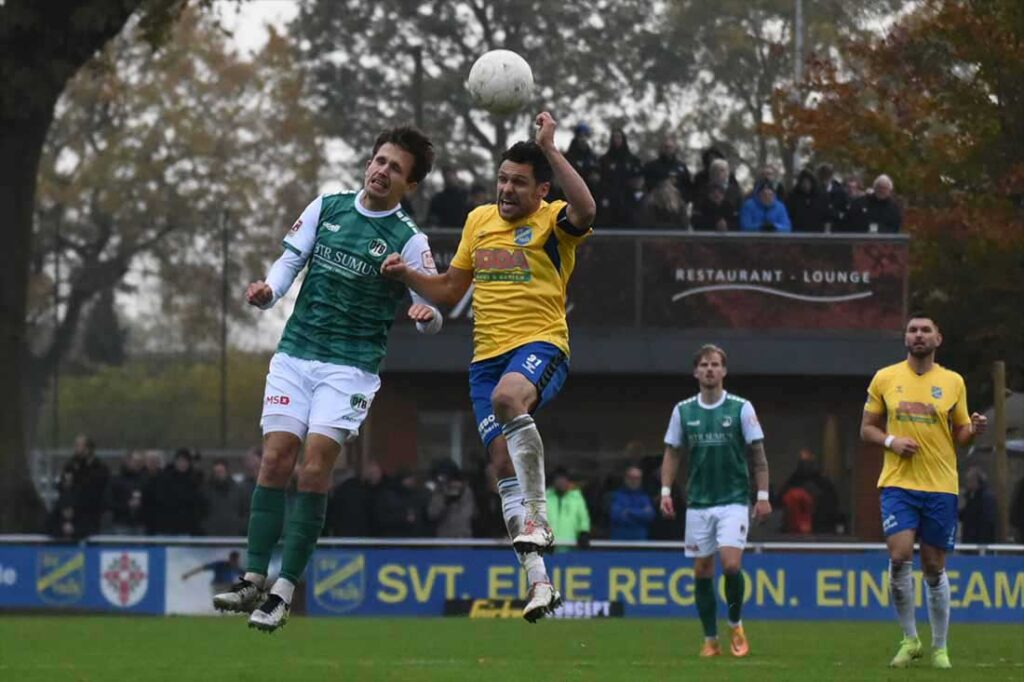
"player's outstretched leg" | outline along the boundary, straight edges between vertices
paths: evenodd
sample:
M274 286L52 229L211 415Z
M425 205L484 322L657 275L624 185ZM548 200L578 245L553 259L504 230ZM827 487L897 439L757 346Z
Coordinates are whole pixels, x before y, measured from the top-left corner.
M922 646L917 634L914 612L914 594L912 574L912 562L890 560L890 594L904 635L897 652L890 663L890 667L903 668L908 667L913 660L921 657Z
M525 553L516 552L531 587L523 614L524 619L532 623L543 617L559 606L562 601L561 595L551 585L542 556L537 551ZM509 477L498 481L498 489L502 502L503 516L510 539L515 539L522 531L524 519L523 495L517 478ZM550 591L544 587L538 587L544 585L551 587Z
M216 609L223 611L250 613L265 599L265 582L272 551L279 539L282 531L285 511L285 490L257 485L252 496L248 529L247 570L243 577L236 581L229 590L213 595L213 604Z
M525 517L521 532L513 538L513 545L517 552L524 554L532 552L550 552L554 544L554 537L547 520L543 443L532 417L528 414L522 414L503 424L502 430L524 499Z

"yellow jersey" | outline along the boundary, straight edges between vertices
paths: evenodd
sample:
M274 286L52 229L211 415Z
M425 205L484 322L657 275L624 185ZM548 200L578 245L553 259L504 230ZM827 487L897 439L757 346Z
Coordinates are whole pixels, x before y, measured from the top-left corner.
M451 266L473 272L474 362L494 357L530 342L549 342L569 355L568 330L565 307L567 286L575 264L576 248L591 232L590 228L578 231L563 215L561 224L558 218L567 205L564 201L542 202L537 212L510 224L501 217L495 204L478 207L469 214Z
M919 375L905 361L879 370L869 385L865 412L887 415L886 426L889 435L912 438L919 446L918 451L907 458L885 448L883 468L877 484L879 488L890 486L928 492L959 493L956 454L952 428L971 424L964 381L959 374L936 364L926 373Z

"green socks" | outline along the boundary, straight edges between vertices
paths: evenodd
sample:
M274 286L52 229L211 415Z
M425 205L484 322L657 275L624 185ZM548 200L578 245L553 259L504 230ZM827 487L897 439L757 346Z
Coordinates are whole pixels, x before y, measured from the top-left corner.
M325 522L327 499L325 494L309 492L298 492L288 518L285 535L280 576L295 585L298 583L314 550Z
M285 516L285 490L257 485L253 491L248 529L247 572L266 576L272 552L281 535Z
M741 610L745 588L743 572L738 572L734 574L725 574L725 593L728 610L728 619L731 624L739 623L741 619Z
M698 612L704 631L705 636L710 638L717 637L717 626L716 603L712 578L695 578L695 599Z

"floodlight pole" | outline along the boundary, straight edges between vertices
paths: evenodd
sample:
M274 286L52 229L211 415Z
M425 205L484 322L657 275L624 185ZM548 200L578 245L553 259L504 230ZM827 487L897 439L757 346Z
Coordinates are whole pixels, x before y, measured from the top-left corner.
M222 253L221 274L222 286L220 345L220 448L225 448L227 444L227 346L228 324L228 301L229 291L228 274L229 252L228 213L225 209L220 215L220 225Z

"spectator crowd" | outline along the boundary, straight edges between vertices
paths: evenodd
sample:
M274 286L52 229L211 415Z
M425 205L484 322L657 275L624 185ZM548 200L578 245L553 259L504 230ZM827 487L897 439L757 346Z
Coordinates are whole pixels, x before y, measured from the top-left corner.
M893 179L883 174L876 177L866 192L858 175L850 172L840 182L832 165L825 163L801 171L788 190L775 167L770 165L758 169L750 193L743 192L732 167L721 150L713 146L701 153L701 169L693 174L681 156L675 138L665 137L656 154L645 162L631 150L625 130L612 128L606 151L599 155L592 146L592 129L584 122L573 128L574 135L564 155L585 180L598 205L595 227L661 229L725 232L861 233L900 233L903 213L894 194ZM461 227L470 209L495 200L489 183L464 186L455 167L442 167L443 188L432 196L424 214L416 217L426 226ZM560 198L560 189L553 186L550 198Z
M230 461L216 458L204 471L197 451L181 448L168 463L158 451L129 451L114 474L96 454L93 442L85 435L76 438L73 454L57 480L57 499L49 515L51 536L75 541L91 534L245 536L250 500L259 470L259 448L249 450L239 471L232 471ZM387 476L379 464L370 460L359 469L339 469L329 496L324 535L341 537L442 538L506 538L502 507L494 479L487 466L470 475L450 460L435 462L428 472L399 472ZM547 501L549 522L559 544L586 547L592 538L629 541L682 539L685 512L672 519L662 517L658 504L661 457L648 455L601 480L574 478L568 469L557 467L548 477ZM774 512L761 533L826 538L847 533L848 525L835 484L822 472L812 451L803 449L792 473L770 492ZM961 542L990 543L996 539L996 503L983 470L970 466L963 478L964 488L960 502ZM1019 538L1024 535L1024 508L1011 516ZM1011 508L1024 507L1024 480L1017 487ZM677 485L672 491L676 510L685 510L685 496Z

